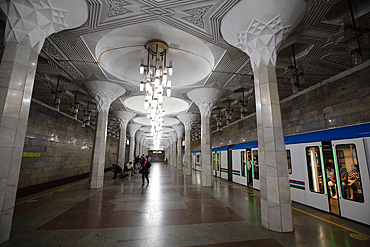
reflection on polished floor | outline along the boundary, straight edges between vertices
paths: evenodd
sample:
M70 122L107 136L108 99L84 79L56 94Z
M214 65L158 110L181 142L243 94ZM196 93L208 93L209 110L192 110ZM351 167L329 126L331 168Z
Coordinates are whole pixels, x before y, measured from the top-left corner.
M200 185L200 172L194 172L193 176L185 177L177 169L161 163L153 163L149 177L150 185L141 186L141 174L113 180L110 172L106 173L104 189L89 189L86 180L25 198L21 198L17 203L10 240L1 246L357 246L369 246L370 231L369 227L346 220L297 204L293 204L293 211L295 232L291 233L278 233L266 230L260 223L259 193L248 188L215 178L215 187L205 188Z

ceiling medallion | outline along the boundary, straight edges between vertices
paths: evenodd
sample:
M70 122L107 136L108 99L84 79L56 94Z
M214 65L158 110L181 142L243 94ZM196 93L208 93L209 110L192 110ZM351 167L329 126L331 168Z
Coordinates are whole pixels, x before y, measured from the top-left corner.
M141 59L140 74L143 75L143 79L140 83L140 91L144 91L145 86L145 97L144 108L147 109L147 116L150 121L151 126L151 133L154 138L153 142L154 146L154 149L159 149L160 140L163 132L162 128L163 124L163 118L165 115L165 110L163 104L164 90L167 90L167 96L170 97L171 93L171 82L168 78L168 76L172 76L173 71L172 66L172 61L170 60L167 66L167 54L169 49L166 42L159 40L152 40L147 43L145 47L148 53L147 60L144 65L144 59Z

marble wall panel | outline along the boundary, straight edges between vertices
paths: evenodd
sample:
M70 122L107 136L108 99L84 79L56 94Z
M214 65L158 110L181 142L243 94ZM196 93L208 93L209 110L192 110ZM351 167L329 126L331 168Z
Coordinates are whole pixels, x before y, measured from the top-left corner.
M89 127L83 128L80 123L34 102L32 102L29 117L23 152L34 153L40 153L40 157L22 157L18 188L22 188L59 179L65 178L90 172L90 168L94 135L94 129ZM118 140L108 136L106 148L105 168L109 168L112 164L117 162L117 156Z

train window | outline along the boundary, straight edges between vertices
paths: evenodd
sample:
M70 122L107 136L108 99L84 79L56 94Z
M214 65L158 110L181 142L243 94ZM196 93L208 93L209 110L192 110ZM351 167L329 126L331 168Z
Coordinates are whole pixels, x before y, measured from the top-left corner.
M291 158L291 154L290 150L286 150L287 155L287 159L288 169L289 174L292 174Z
M308 172L309 184L310 191L320 193L324 193L324 189L321 165L320 158L319 147L315 146L311 147L306 147L306 155Z
M341 186L342 194L342 199L352 200L358 202L364 202L362 186L360 173L358 160L357 156L356 147L354 144L348 144L344 145L337 145L336 148L338 160L338 167L340 167Z
M254 175L254 179L259 180L259 172L258 157L258 152L257 150L253 150L253 163Z
M245 157L246 153L245 151L241 151L241 174L244 178L246 176L245 171L245 163L246 165Z

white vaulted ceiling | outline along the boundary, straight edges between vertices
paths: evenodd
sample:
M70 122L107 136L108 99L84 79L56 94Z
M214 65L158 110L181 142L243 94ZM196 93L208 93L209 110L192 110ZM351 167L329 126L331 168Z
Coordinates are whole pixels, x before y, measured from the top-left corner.
M172 87L177 88L187 86L195 83L205 78L212 71L214 64L214 58L210 49L199 39L189 34L178 29L157 25L137 24L131 26L119 28L103 36L96 45L95 54L100 65L108 72L116 77L137 87L142 80L142 76L138 72L138 64L140 64L142 59L147 57L147 53L145 46L150 40L161 40L167 43L169 47L169 51L167 56L167 60L173 60L173 66L174 74L170 78L173 82Z
M347 0L305 0L308 11L300 13L297 9L294 16L284 16L284 8L297 8L295 0L168 0L87 0L88 9L76 6L72 11L68 5L68 13L78 19L88 18L82 26L51 35L46 39L39 58L34 89L33 98L46 104L53 106L57 82L60 81L60 88L63 92L61 110L70 114L70 105L76 98L82 107L77 118L83 119L84 110L88 107L93 111L93 120L95 113L95 103L89 85L94 81L106 81L122 88L124 93L111 105L111 110L123 110L135 112L144 132L150 132L150 127L146 125L144 103L144 93L139 91L139 68L141 58L147 59L144 44L153 39L161 39L169 44L168 58L173 60L174 73L171 79L173 87L171 98L164 97L166 116L173 117L184 112L199 113L198 107L188 98L187 93L193 89L206 86L221 89L224 93L213 112L211 122L214 131L217 118L221 118L225 125L224 116L226 109L232 108L232 122L240 120L240 111L243 93L248 115L255 111L253 84L253 72L248 56L233 45L233 31L246 31L246 19L258 18L262 21L277 9L283 18L303 18L280 46L276 68L280 100L293 95L287 70L292 58L291 46L294 45L298 67L303 71L305 80L299 87L301 91L353 66L343 40L343 16L348 13ZM370 19L370 0L352 0L356 18ZM0 56L4 46L5 18L0 23ZM110 114L110 125L119 129L117 118ZM199 121L194 124L194 133L200 133ZM164 127L164 137L174 130L172 128ZM366 58L369 54L369 46L362 46Z

